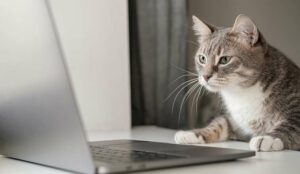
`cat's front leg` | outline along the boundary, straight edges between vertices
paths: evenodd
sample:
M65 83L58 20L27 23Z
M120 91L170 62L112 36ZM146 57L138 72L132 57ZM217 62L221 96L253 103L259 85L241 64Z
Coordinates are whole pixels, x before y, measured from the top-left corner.
M293 150L299 150L300 148L300 130L299 125L300 115L293 115L289 117L287 117L287 121L282 122L282 123L277 125L272 131L273 132L266 133L266 135L253 137L250 141L250 149L258 151L278 151L286 149Z
M260 151L279 151L284 149L284 145L282 140L279 138L273 136L267 135L263 135L265 136L256 136L251 139L249 145L251 150Z
M229 137L230 131L228 122L226 118L224 117L217 117L207 126L203 128L186 131L178 131L175 135L174 139L177 144L200 144L209 143L227 140Z
M286 149L293 150L299 150L300 148L300 130L299 125L300 115L293 115L286 118L287 120L282 122L282 123L277 125L272 131L262 136L258 136L254 137L250 140L250 149L258 151L278 151Z

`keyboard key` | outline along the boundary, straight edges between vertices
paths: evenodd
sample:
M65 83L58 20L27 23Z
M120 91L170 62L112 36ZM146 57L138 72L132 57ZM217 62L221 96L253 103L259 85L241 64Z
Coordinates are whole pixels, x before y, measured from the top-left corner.
M154 161L160 160L173 159L178 158L182 158L182 156L173 155L161 153L151 152L132 150L113 148L111 148L107 146L91 146L91 149L94 159L98 161L108 162L112 163L129 162L136 162L151 161L156 160Z

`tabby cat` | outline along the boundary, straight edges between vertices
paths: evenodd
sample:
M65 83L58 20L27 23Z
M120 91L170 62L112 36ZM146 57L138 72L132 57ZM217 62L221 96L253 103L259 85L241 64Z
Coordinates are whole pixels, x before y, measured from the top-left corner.
M198 129L186 131L178 131L175 135L175 142L181 144L209 143L230 140L237 140L250 141L250 149L258 151L279 151L285 149L300 150L300 69L280 51L268 44L252 20L248 17L244 15L238 15L232 28L222 28L213 26L203 22L193 15L193 20L194 24L193 29L198 37L199 47L195 56L195 63L198 73L198 81L202 85L209 91L219 93L226 108L228 114L216 117L208 126Z

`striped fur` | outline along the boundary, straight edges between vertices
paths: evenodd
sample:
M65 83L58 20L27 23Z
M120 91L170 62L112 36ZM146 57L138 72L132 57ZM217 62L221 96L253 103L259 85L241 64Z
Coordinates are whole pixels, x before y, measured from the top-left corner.
M205 28L206 34L202 35L198 31L199 41L200 45L195 57L195 62L199 77L199 83L206 87L210 91L219 93L228 111L226 116L216 118L206 127L175 135L178 143L185 137L185 133L189 133L192 138L191 134L202 140L197 143L208 143L233 139L250 141L250 148L259 151L276 151L285 149L300 150L300 69L282 53L267 43L251 19L244 15L239 15L232 28L218 28L209 26L211 32L208 36ZM220 65L220 59L225 56L229 56L232 59L225 65ZM196 28L203 27L204 23L199 23L199 19L193 18ZM200 55L206 56L206 61L204 64L198 61ZM207 81L202 76L209 75L212 77ZM189 143L188 138L184 140L184 144Z

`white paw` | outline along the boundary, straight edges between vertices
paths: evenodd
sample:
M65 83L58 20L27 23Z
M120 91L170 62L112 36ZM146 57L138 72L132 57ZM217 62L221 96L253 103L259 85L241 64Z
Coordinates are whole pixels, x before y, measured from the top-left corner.
M284 146L282 140L278 138L275 138L271 136L255 136L257 137L253 137L250 141L250 148L251 150L260 151L279 151L284 149Z
M174 137L174 139L177 144L203 144L206 142L204 141L202 136L197 137L195 133L191 131L180 131L176 132L176 133Z

